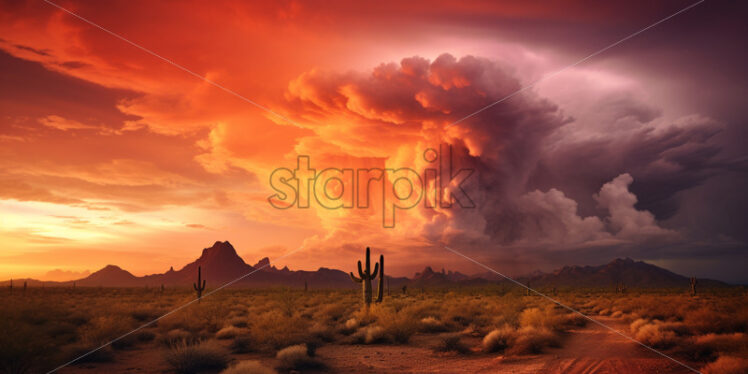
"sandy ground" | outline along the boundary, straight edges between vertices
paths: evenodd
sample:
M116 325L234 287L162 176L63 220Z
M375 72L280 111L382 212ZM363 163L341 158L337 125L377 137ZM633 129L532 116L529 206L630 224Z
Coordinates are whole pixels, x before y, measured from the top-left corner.
M574 373L578 374L601 373L693 373L687 369L642 347L611 331L590 322L586 327L571 331L564 340L561 348L550 349L543 354L508 358L495 354L474 353L463 355L451 353L435 353L431 348L439 338L433 335L416 335L408 346L377 345L327 345L318 349L317 356L328 366L327 373L546 373ZM117 352L116 362L104 364L77 365L63 369L59 373L163 373L169 371L162 357L162 351L148 345L132 351ZM620 331L627 332L627 325L611 317L597 317L600 321ZM275 364L274 359L251 354L232 356L238 359L258 359L270 366ZM479 344L478 338L466 341L470 346Z

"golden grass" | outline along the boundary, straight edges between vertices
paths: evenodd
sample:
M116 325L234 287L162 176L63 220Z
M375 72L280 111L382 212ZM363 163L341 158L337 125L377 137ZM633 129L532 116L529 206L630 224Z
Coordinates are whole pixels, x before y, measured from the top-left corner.
M345 290L304 292L290 289L225 290L166 317L118 342L113 349L106 348L89 357L93 361L115 360L121 349L158 349L167 352L210 344L219 339L231 340L225 344L235 353L253 352L270 357L279 349L292 345L351 344L414 344L416 334L444 334L444 347L456 347L462 344L458 333L465 331L483 339L483 351L518 355L538 352L563 343L564 332L583 327L587 320L540 297L522 296L520 292L507 292L495 287L455 290L416 290L405 295L398 293L367 309L361 307L360 290ZM44 371L125 333L193 299L195 294L187 290L170 290L165 294L143 289L80 289L59 289L33 290L25 297L15 296L0 306L0 366L36 371ZM592 316L603 314L629 323L630 335L646 343L716 371L734 366L737 357L747 357L748 297L742 293L703 294L696 298L670 291L639 291L631 289L625 295L596 292L561 292L557 299Z

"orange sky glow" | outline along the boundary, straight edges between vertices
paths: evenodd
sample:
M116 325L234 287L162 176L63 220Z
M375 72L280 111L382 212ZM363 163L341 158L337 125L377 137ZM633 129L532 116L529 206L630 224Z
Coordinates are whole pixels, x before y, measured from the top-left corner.
M714 140L706 129L727 126L723 120L675 95L683 87L679 81L627 59L650 46L633 43L542 83L475 121L448 126L451 122L673 11L673 4L641 5L636 11L571 2L564 7L515 1L501 3L457 1L425 6L418 2L384 3L374 9L336 1L323 6L295 1L257 3L222 1L215 2L61 1L55 3L284 117L251 104L42 1L3 2L0 12L0 47L3 87L0 105L0 279L30 277L51 281L76 278L112 263L141 276L183 266L216 240L229 240L248 263L302 249L277 265L312 270L322 266L349 270L367 245L388 257L389 272L407 276L427 265L472 272L481 270L437 247L443 242L475 252L481 259L500 261L517 273L549 265L539 248L567 253L588 248L616 248L609 256L626 255L625 247L696 243L681 215L666 213L644 193L649 179L665 171L685 172L685 163L652 158L634 166L615 159L616 167L584 179L560 159L575 159L566 151L611 135L608 144L636 153L635 146L621 139L652 139L652 144L673 131L687 131L696 148ZM275 168L296 168L297 155L309 155L313 168L426 168L424 150L452 144L458 164L478 170L471 184L478 208L399 209L395 228L382 227L382 208L326 209L312 203L310 209L274 209L268 202L271 174ZM529 218L510 234L497 234L506 222L485 212L510 207L487 197L494 192L511 197L511 208ZM726 234L709 243L727 247L742 240ZM683 149L669 143L658 155L670 155ZM576 35L559 33L573 23ZM584 29L605 29L606 33L584 33ZM652 258L668 264L667 255ZM529 139L542 132L542 141ZM699 208L693 203L680 211Z

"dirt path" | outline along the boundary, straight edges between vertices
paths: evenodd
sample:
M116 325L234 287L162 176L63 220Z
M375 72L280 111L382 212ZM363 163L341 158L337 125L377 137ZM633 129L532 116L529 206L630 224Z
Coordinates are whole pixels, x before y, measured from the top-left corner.
M687 369L640 346L615 333L591 322L587 327L571 331L569 336L564 340L562 348L552 349L543 354L510 358L500 356L477 353L471 355L439 354L429 349L427 341L415 341L410 346L350 346L342 345L326 346L319 349L318 356L329 365L332 372L393 373L574 373L578 374L601 373L693 373ZM626 331L626 325L614 319L601 317L600 321L620 331Z

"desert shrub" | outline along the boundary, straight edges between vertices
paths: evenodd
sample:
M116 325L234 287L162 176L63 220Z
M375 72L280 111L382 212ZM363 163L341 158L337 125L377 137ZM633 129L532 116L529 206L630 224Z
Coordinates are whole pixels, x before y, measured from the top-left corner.
M356 318L352 318L347 320L343 324L340 330L342 334L350 334L354 332L359 327L359 323L357 319Z
M506 353L516 355L534 353L541 353L545 347L556 347L560 346L560 338L552 331L543 327L539 328L530 326L523 327L517 331L517 336L512 346L508 348Z
M363 328L364 332L364 343L367 344L380 343L386 341L385 331L382 327L378 326L368 326Z
M484 352L497 352L505 350L508 347L513 344L516 338L516 332L510 325L504 325L504 326L489 333L483 338L482 345Z
M133 318L134 319L139 322L149 322L154 320L159 317L164 313L156 309L152 308L140 308L135 310L130 313Z
M414 316L408 308L404 308L398 311L382 306L371 307L371 313L377 321L377 324L383 328L385 333L389 339L397 343L407 343L416 330L418 320Z
M734 352L748 351L748 336L743 333L721 334L712 334L714 333L695 337L693 343L696 345L708 346L712 351L725 353Z
M635 339L645 344L658 348L668 348L675 344L677 340L677 336L675 330L682 328L682 324L677 323L665 322L658 320L647 321L640 319L631 324L631 329L634 334Z
M162 334L156 341L163 346L170 347L184 343L196 343L200 339L189 332L181 329L175 329Z
M272 310L257 316L251 320L250 333L253 338L258 345L263 345L272 349L277 349L292 344L298 344L305 343L311 340L312 336L309 332L309 321L297 315L293 316L289 316L277 310Z
M184 343L173 346L166 354L165 360L176 372L186 374L196 373L209 370L221 370L227 367L229 360L228 356L224 350L219 346L210 342L205 343L190 344Z
M315 315L315 320L324 320L337 321L341 319L345 314L349 307L341 303L335 303L326 305L319 310Z
M80 339L81 341L90 345L96 346L104 344L127 333L131 329L131 325L127 324L116 316L111 315L96 317L90 320L89 323L82 327L80 334Z
M703 373L708 374L743 374L748 372L748 359L743 357L727 356L721 356L715 361L705 366L702 370Z
M242 333L242 330L239 329L233 326L227 326L216 332L215 337L218 339L231 339Z
M450 334L442 337L435 348L436 351L441 352L454 352L462 354L470 353L470 350L465 343L461 340L461 336L458 334Z
M522 311L519 316L519 323L521 327L529 327L550 329L560 329L563 322L559 317L553 308L547 308L543 310L536 308L529 308Z
M247 360L248 361L241 361L235 365L222 371L220 374L276 374L276 371L261 364L260 362Z
M442 322L437 319L433 317L429 316L421 319L420 324L420 331L425 332L442 332L447 330L446 326Z
M748 327L748 323L740 313L733 313L737 311L727 310L721 313L715 311L712 307L704 306L686 313L683 319L684 324L688 326L695 334L716 333L728 333L745 331Z
M314 337L323 341L330 342L334 340L335 336L335 332L332 327L326 324L317 322L312 325L309 329L309 333Z
M321 367L321 363L316 359L309 356L307 346L304 344L300 344L287 347L279 351L276 355L276 357L279 361L279 368L287 370L295 370L315 368Z

